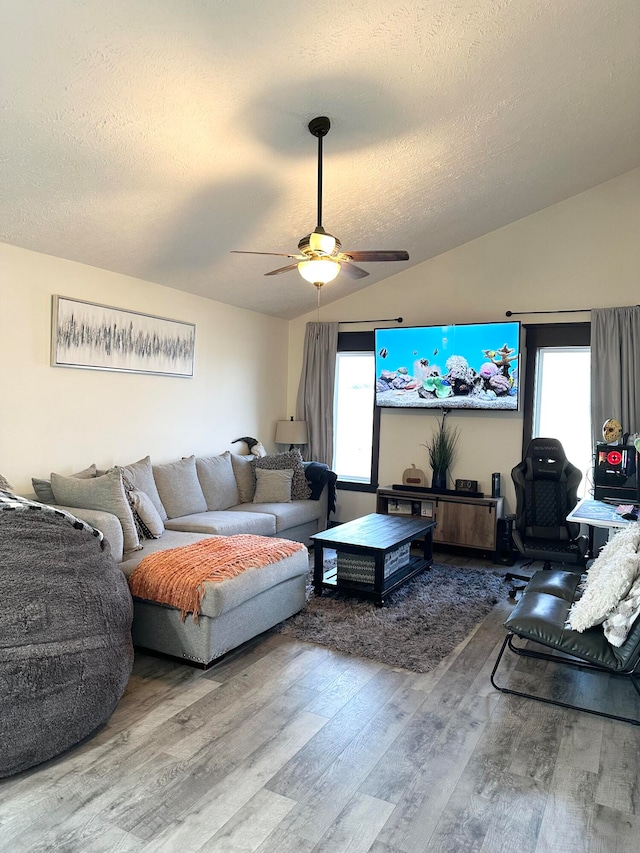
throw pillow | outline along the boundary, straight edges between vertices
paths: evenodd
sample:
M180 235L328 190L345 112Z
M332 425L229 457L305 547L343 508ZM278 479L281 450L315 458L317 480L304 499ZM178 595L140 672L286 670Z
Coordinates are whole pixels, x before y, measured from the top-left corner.
M138 515L144 531L145 538L155 539L160 538L164 532L164 524L159 514L149 496L145 492L134 489L129 492L130 503L133 512Z
M634 524L617 533L612 539L608 541L588 571L583 593L580 599L572 605L568 615L567 626L573 630L580 632L603 622L630 590L635 580L640 574L640 555L638 551L640 544L640 524Z
M622 646L635 622L640 615L640 575L634 582L627 596L621 600L603 623L604 634L609 643L616 647Z
M245 456L231 453L232 466L238 489L238 504L252 502L255 491L255 471L252 463L254 456Z
M175 518L196 513L207 511L207 504L202 489L198 480L194 455L175 462L153 466L153 474L161 501L166 511L168 518Z
M0 475L0 489L6 491L13 493L13 488L4 477L5 476Z
M255 494L253 500L254 503L272 503L291 502L291 498L292 482L294 474L293 470L289 469L277 469L275 470L256 468L256 485Z
M239 492L231 460L231 453L227 451L217 456L202 458L196 458L196 468L198 479L205 497L208 510L213 511L224 510L239 503Z
M123 484L129 505L132 511L137 532L140 540L160 538L164 531L164 524L150 498L145 492L135 489L133 484L123 472L122 476Z
M168 516L160 498L154 476L150 456L146 456L138 461L123 467L123 473L133 484L136 489L146 493L153 503L162 521L166 520Z
M56 503L66 506L107 511L118 517L123 531L125 551L137 550L141 548L132 512L127 500L123 484L121 470L114 468L101 477L86 479L67 477L52 473L51 484Z
M51 479L46 479L32 478L32 486L37 497L40 502L49 505L56 503L55 497L51 487ZM87 479L96 477L96 465L92 464L87 468L70 476L81 479Z
M256 470L261 469L275 470L282 469L289 469L293 471L293 476L291 494L291 500L304 500L309 498L310 494L310 488L307 482L304 470L302 456L297 448L294 450L266 456L253 461Z

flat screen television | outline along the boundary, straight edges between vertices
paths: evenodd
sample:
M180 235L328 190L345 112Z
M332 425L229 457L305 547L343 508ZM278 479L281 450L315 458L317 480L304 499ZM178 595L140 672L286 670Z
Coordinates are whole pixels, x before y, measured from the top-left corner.
M439 326L424 326L381 328L375 330L376 405L380 407L400 408L473 409L500 411L518 410L519 401L520 323L516 321Z

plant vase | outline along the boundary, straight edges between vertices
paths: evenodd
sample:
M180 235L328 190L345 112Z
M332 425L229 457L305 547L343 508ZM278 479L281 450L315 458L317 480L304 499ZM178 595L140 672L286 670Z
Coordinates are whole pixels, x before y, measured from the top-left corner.
M447 475L455 460L459 434L457 428L449 428L445 422L447 411L443 410L442 417L428 442L423 445L428 450L429 461L432 472L432 489L446 489Z
M433 470L432 477L432 489L446 489L447 474L447 470Z

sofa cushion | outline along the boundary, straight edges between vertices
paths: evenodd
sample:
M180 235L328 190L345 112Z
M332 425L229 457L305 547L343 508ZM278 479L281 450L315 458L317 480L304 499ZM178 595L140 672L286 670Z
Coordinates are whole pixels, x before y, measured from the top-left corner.
M291 489L293 474L294 472L290 469L284 469L272 470L256 468L256 488L253 500L254 503L291 503Z
M256 569L248 569L236 578L220 582L205 582L205 594L201 603L201 615L214 618L236 607L251 598L294 577L305 576L310 568L308 554L304 549L276 563ZM145 543L145 551L129 555L129 559L120 566L122 570L128 578L147 553L164 549L160 540ZM165 536L170 547L180 547L197 542L204 538L202 534L180 532L167 530ZM164 604L155 606L165 608Z
M299 500L308 499L311 491L306 478L302 457L298 448L294 450L266 456L258 459L254 459L253 464L256 470L261 469L278 470L285 469L289 469L294 472L292 481L291 496L293 500Z
M123 472L133 484L136 489L146 493L149 496L163 522L167 517L167 513L160 498L155 480L152 466L150 456L146 456L138 461L123 467Z
M207 505L207 509L211 511L224 510L238 503L239 499L238 487L231 460L231 453L227 452L213 457L196 458L196 471Z
M259 568L249 568L237 577L219 582L204 582L205 593L201 601L201 615L215 618L229 611L261 593L295 577L306 576L309 570L309 557L305 548L279 561Z
M276 523L275 516L270 513L258 512L250 514L246 512L235 512L231 510L202 512L168 520L165 524L166 529L222 535L234 535L243 533L270 536L276 533Z
M32 478L32 485L35 493L39 501L48 505L56 503L55 497L51 487L51 479L46 479ZM70 476L81 479L95 478L97 472L96 465L92 464L87 468Z
M124 552L141 548L135 525L132 511L127 500L122 480L120 468L113 468L102 476L89 479L62 476L55 473L51 474L51 485L56 503L80 508L100 510L111 513L117 517L122 525L124 541Z
M177 461L153 466L153 474L161 501L169 519L206 511L207 505L196 471L195 455Z
M142 550L128 553L120 565L120 568L128 578L139 563L147 554L172 548L176 548L195 543L214 534L192 533L166 529L161 539L149 540L145 540Z
M289 503L247 503L231 508L233 512L269 514L275 517L275 533L286 538L288 529L300 525L315 521L320 521L326 512L326 506L323 502L304 500L302 501L293 501Z
M231 454L232 465L238 488L238 503L245 503L253 500L255 489L255 471L252 462L256 457L250 456L244 456L236 454Z

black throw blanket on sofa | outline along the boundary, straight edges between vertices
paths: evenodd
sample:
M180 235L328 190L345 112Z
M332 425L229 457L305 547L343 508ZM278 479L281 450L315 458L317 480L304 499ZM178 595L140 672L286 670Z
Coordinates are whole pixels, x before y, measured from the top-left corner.
M311 488L310 500L319 500L325 485L328 489L328 508L327 517L336 510L336 490L337 474L330 469L327 464L316 462L304 462L304 466L306 478Z

